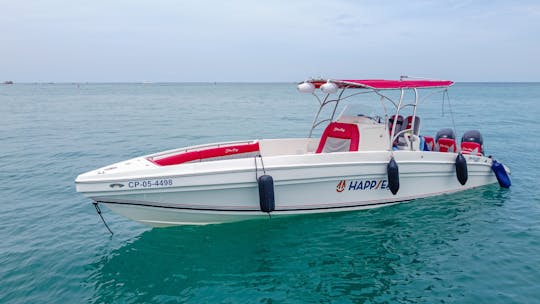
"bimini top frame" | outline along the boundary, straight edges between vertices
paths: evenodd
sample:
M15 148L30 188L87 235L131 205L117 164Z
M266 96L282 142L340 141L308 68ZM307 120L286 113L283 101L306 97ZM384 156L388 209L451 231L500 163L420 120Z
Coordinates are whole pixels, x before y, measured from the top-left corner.
M373 93L378 95L384 109L387 123L389 116L384 101L389 101L395 108L395 118L399 115L400 110L408 106L413 107L413 117L416 117L416 108L419 102L418 89L441 89L430 93L421 100L423 100L434 94L447 91L448 87L454 84L452 81L444 80L431 80L419 79L409 80L407 76L401 76L399 80L345 80L323 79L310 79L298 84L298 90L303 93L310 93L316 97L320 105L319 109L314 119L308 136L311 137L314 129L321 124L328 121L329 122L334 120L335 114L340 101L360 94ZM402 130L396 134L395 130L396 124L392 124L393 126L390 135L389 149L391 149L394 142L401 134L409 130ZM323 108L333 103L334 107L330 118L319 118ZM386 90L400 90L400 98L396 101L382 93ZM405 90L413 90L415 98L413 103L404 103L404 98ZM345 92L349 89L363 89L362 91L356 92L346 95ZM411 129L414 130L416 120L413 118ZM320 96L316 93L316 89L320 89L322 96ZM330 98L332 94L337 94L337 98Z

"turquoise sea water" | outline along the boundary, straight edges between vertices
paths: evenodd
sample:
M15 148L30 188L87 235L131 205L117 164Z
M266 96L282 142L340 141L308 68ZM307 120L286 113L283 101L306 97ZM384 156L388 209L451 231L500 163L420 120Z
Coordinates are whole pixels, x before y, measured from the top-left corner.
M105 217L115 234L110 238L89 200L74 191L74 178L80 173L115 162L144 154L188 145L226 140L306 136L317 105L311 96L298 94L294 84L59 84L28 84L0 85L0 290L0 303L401 303L540 303L540 203L538 151L540 84L490 84L466 83L453 86L450 95L459 136L466 130L477 128L483 133L487 152L511 168L513 185L509 191L492 185L456 194L418 200L405 204L366 211L307 216L198 227L148 228L105 210ZM434 135L439 128L452 126L448 114L441 116L441 98L431 98L420 110L424 133Z

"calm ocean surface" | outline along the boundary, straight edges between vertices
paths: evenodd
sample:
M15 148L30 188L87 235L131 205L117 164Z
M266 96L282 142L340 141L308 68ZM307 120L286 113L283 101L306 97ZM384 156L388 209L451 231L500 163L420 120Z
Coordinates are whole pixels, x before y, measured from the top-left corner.
M227 140L306 136L318 104L311 96L298 93L294 84L219 84L20 84L0 86L0 303L408 303L540 303L540 225L539 148L540 84L457 84L449 90L459 137L466 130L478 128L483 134L487 152L511 168L513 186L508 190L491 185L457 194L417 200L407 204L364 211L246 222L199 227L148 228L106 210L104 215L115 234L110 238L89 200L75 192L74 179L78 174L112 163L144 154L188 145ZM449 115L442 116L441 98L432 98L418 111L423 120L422 133L433 135L439 128L452 126Z

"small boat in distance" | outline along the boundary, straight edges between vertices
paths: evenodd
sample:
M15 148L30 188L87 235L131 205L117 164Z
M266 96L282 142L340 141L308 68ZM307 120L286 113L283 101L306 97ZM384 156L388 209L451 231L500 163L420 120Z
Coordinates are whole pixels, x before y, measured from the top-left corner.
M458 142L454 129L444 127L433 137L420 134L422 120L417 113L418 102L437 93L444 94L454 82L443 80L411 80L403 78L399 80L357 80L311 79L298 84L298 91L314 95L320 105L307 138L263 139L215 143L181 148L133 158L79 175L75 181L77 191L92 199L97 204L104 204L113 211L144 224L157 227L177 225L204 225L278 216L358 210L387 206L415 199L461 191L497 182L504 187L510 187L509 169L486 155L480 131L466 131ZM312 137L317 126L326 126L321 136ZM428 91L427 97L420 99L420 91ZM373 106L380 106L380 110L374 111Z
M13 84L15 83L12 81L4 81L4 84L8 85Z

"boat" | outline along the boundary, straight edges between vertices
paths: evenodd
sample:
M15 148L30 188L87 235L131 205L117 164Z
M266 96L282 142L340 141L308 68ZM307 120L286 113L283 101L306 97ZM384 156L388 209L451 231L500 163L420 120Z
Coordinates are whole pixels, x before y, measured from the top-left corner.
M180 148L137 157L84 173L75 178L76 190L93 200L97 210L100 204L121 215L147 225L157 227L180 225L205 225L282 216L359 210L388 206L417 199L452 193L499 182L502 187L510 187L510 169L485 154L481 132L474 130L466 131L459 142L453 128L442 128L434 137L420 134L422 118L417 114L417 106L434 94L445 96L454 82L446 80L431 80L402 77L398 80L361 80L309 79L298 84L298 91L313 95L320 104L307 138L261 139L214 143Z

